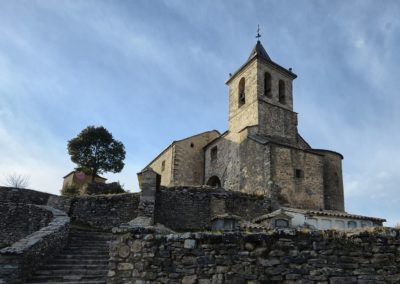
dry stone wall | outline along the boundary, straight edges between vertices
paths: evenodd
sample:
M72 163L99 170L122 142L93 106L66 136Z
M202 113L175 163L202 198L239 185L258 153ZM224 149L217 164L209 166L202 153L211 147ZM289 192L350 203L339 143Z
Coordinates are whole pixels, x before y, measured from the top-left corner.
M0 201L2 202L23 203L43 205L46 205L49 198L56 195L53 195L48 193L27 189L21 189L9 187L0 187Z
M138 228L116 235L111 250L108 284L119 283L188 283L208 284L227 283L231 284L292 283L318 283L322 284L367 283L400 283L400 241L399 230L386 230L371 232L362 232L345 235L333 231L323 232L281 232L249 234L239 233L189 233L169 235L160 235L148 229Z
M52 213L49 211L32 204L10 203L0 203L0 248L7 246L32 233L47 225L53 217Z
M137 217L140 193L127 193L125 194L116 194L106 195L86 196L76 197L72 199L69 211L69 215L73 221L77 221L81 223L84 223L93 227L101 229L108 230L123 223L125 223Z
M69 230L69 217L62 211L46 206L41 206L40 209L48 211L51 216L51 220L46 226L19 240L11 245L0 250L0 284L20 284L25 283L25 279L31 275L36 269L48 261L53 256L63 249L67 241ZM28 223L32 220L22 214L18 214L19 217L24 218L19 220L15 219L15 222L22 223ZM37 205L25 205L27 207L32 207ZM36 214L39 212L31 212Z
M240 216L245 220L250 220L255 217L271 212L270 204L270 200L262 197L235 192L204 186L202 187L184 187L162 188L156 193L155 222L160 223L174 230L183 231L211 229L211 224L212 212L226 213ZM217 199L224 200L224 204L217 202L212 202L213 199ZM213 208L213 206L224 206L224 208Z

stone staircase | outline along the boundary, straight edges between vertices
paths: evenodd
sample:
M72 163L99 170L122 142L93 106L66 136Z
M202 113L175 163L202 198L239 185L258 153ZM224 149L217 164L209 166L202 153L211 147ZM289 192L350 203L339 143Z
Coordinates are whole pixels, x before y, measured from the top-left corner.
M51 283L54 284L62 283L75 284L105 284L107 281L109 250L109 243L111 239L111 234L102 232L78 230L71 230L67 247L65 249L37 271L34 274L26 283L35 284Z

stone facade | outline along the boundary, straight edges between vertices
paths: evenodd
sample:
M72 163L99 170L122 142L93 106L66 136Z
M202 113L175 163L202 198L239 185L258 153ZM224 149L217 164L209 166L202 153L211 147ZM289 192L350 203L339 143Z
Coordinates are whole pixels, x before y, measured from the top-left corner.
M63 179L63 185L62 189L64 189L68 187L75 187L79 190L81 194L86 194L85 189L88 184L92 182L92 177L80 171L73 171L64 176ZM98 175L96 175L94 181L96 183L105 183L107 179L102 177Z
M224 188L229 190L275 198L283 206L307 209L344 211L343 185L341 163L344 156L333 151L313 149L300 135L297 128L298 121L297 113L293 111L293 80L298 76L289 69L283 68L272 60L258 40L248 59L226 82L229 88L229 130L219 136L215 131L200 143L200 147L194 151L187 146L191 140L205 135L203 134L173 143L152 162L148 165L161 175L161 186L184 186L205 184Z
M249 59L228 81L229 91L229 131L205 147L205 181L218 176L221 186L228 189L253 194L261 194L277 199L282 206L289 206L297 208L340 210L344 212L343 187L341 168L342 155L331 151L313 151L306 141L297 132L297 115L293 110L292 80L296 78L295 74L271 61L259 41ZM242 105L238 103L243 92L246 100ZM245 82L244 90L241 90L241 81ZM217 157L213 156L212 151L217 152Z
M219 132L214 130L215 131L209 131L202 133L177 141L175 141L169 146L144 168L150 168L156 172L161 176L161 186L195 185L203 184L204 174L204 154L203 147L211 141L220 135Z
M156 283L241 284L284 283L288 284L301 283L339 284L346 283L400 283L400 232L396 230L388 230L380 229L375 231L353 232L347 235L333 231L325 232L298 232L294 231L252 234L236 233L225 234L207 233L190 233L167 235L161 235L152 231L137 228L116 235L111 248L108 284L121 283Z

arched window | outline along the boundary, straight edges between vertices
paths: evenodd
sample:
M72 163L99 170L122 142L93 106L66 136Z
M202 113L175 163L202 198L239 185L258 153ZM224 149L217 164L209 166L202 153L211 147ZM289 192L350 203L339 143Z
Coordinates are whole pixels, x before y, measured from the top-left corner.
M219 176L212 176L212 178L211 176L207 182L207 185L214 187L216 187L220 188L221 186L221 182L219 178L217 177Z
M275 227L280 228L288 228L289 226L289 221L285 219L276 219L275 222Z
M239 82L238 89L239 99L238 103L239 107L240 107L245 104L245 78L241 78L241 80Z
M279 80L279 102L283 104L284 104L286 99L285 96L285 84L283 80Z
M271 87L272 87L271 80L271 75L267 72L265 72L264 77L264 94L265 96L270 97L272 96L272 92Z

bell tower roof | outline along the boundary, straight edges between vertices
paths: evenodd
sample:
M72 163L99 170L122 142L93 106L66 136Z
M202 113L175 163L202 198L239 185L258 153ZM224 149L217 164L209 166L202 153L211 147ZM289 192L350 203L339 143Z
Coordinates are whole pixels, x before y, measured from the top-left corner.
M232 74L230 74L230 76L226 82L224 83L228 84L237 74L252 62L255 60L259 60L274 67L290 77L290 78L294 79L298 76L296 74L292 72L291 68L287 69L274 62L270 57L265 49L262 44L260 40L257 40L257 42L250 54L250 55L244 64L237 70Z
M271 60L268 54L259 40L257 40L257 42L253 49L252 50L249 57L248 58L249 61L252 57L257 56L262 59L270 61Z

